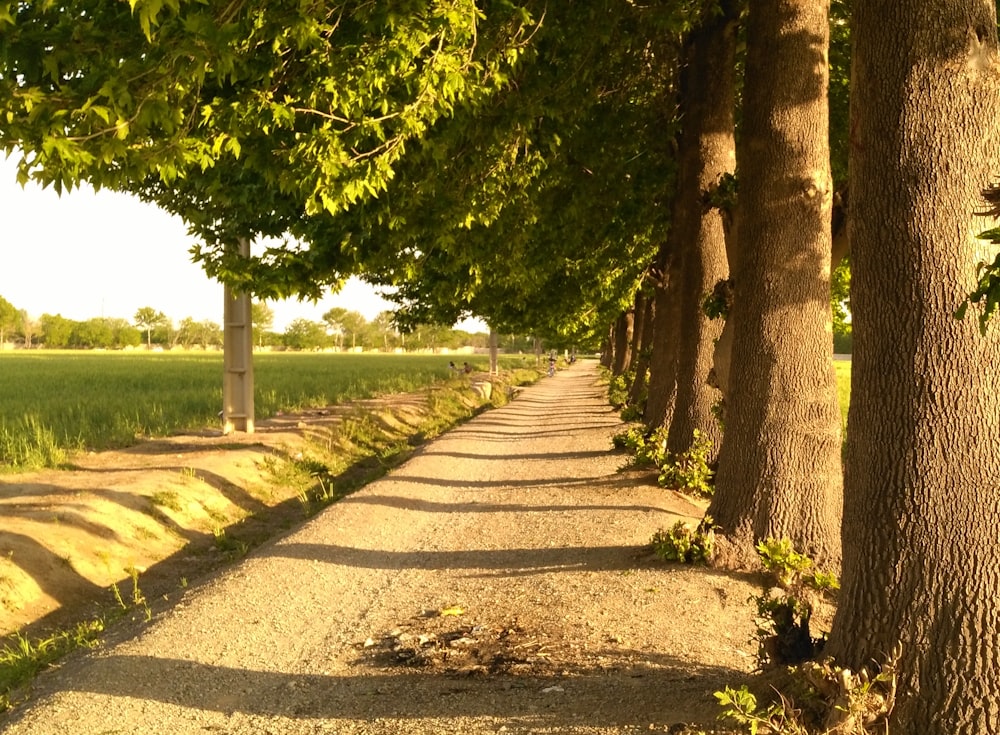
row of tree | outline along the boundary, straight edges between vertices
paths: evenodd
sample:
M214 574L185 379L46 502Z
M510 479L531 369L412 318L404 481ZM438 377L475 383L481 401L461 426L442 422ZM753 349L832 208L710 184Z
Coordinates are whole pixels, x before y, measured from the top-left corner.
M197 321L188 316L176 324L162 312L150 307L139 308L131 321L121 318L97 317L82 321L45 313L36 320L0 296L0 343L13 342L26 347L105 349L120 349L141 346L167 348L217 348L223 345L223 328L211 320ZM401 333L393 323L391 314L384 313L369 321L361 313L343 308L334 308L324 313L322 322L300 319L293 320L282 333L272 332L273 312L266 303L254 303L253 308L254 340L257 347L281 347L298 350L314 350L331 348L391 351L398 349L421 350L459 349L463 347L488 348L488 335L437 325L420 325L408 333ZM503 340L503 348L509 351L531 351L533 347L532 339L510 335Z
M766 536L786 537L823 564L842 568L843 592L827 651L854 670L903 644L893 732L970 735L1000 729L991 694L1000 687L1000 665L971 644L1000 636L1000 612L991 581L1000 575L999 512L984 498L1000 479L1000 448L990 438L1000 424L1000 333L952 316L977 284L976 262L993 260L978 233L989 227L979 194L998 172L1000 83L996 4L977 0L915 0L905 6L876 0L691 0L666 3L431 0L427 3L327 5L290 0L248 0L223 6L188 0L0 2L0 145L22 151L20 174L62 188L85 182L132 192L183 217L202 244L193 253L210 274L258 297L311 296L355 273L394 289L400 331L477 314L494 329L581 344L602 339L612 369L637 376L633 389L649 426L668 426L670 450L685 451L696 428L718 447L717 489L710 512L720 525L734 563L745 563ZM851 413L844 461L831 362L831 273L850 243L854 360ZM244 240L290 235L253 258L239 254ZM720 432L713 411L721 395L726 429Z

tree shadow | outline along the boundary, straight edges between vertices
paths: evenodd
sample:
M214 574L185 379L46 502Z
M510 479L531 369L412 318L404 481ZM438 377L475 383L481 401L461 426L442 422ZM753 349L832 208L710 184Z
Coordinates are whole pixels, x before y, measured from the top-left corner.
M570 512L640 512L676 514L656 506L624 505L596 505L590 504L568 505L540 505L466 502L456 503L443 503L402 496L382 495L355 495L344 499L341 503L348 504L354 503L385 506L402 510L432 513L475 513Z
M629 729L684 723L713 723L719 711L711 692L748 681L748 674L737 669L703 664L665 654L624 649L598 651L600 663L569 665L560 671L521 676L506 674L473 676L444 672L394 668L361 676L346 676L253 670L148 656L110 655L89 660L86 671L66 682L67 688L85 694L153 701L199 711L298 720L399 720L488 718L556 731L569 725Z
M628 546L504 549L492 549L457 551L404 551L372 550L328 544L309 544L289 542L272 545L260 556L297 559L363 568L385 570L423 569L438 570L468 570L472 576L495 577L517 577L561 571L619 571L632 570L649 563L649 549L645 546Z

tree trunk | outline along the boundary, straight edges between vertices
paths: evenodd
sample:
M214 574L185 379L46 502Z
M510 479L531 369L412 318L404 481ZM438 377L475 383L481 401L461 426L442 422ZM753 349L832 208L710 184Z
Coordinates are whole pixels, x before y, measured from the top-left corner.
M602 342L600 365L610 371L614 363L614 323L608 329L608 333Z
M644 328L645 308L645 296L639 288L635 294L631 311L633 320L629 345L629 357L625 369L625 374L630 374L631 380L628 385L628 392L630 396L637 376L636 372L640 356L640 345Z
M951 315L976 282L976 262L993 260L993 252L975 234L997 224L973 214L984 207L977 193L1000 173L1000 81L994 4L971 0L923 0L905 5L856 0L852 103L851 192L852 310L855 335L845 483L843 590L828 649L844 666L861 667L902 643L897 700L889 730L900 735L969 735L1000 732L1000 655L1000 604L996 595L1000 579L1000 507L994 500L1000 483L1000 330L993 324L984 338L977 331L974 314L959 322Z
M647 394L648 377L653 328L654 310L654 297L650 294L642 294L642 304L641 335L638 343L637 350L635 374L629 395L629 405L639 405L643 403ZM575 356L575 347L572 352Z
M643 422L650 429L668 425L673 411L676 392L677 356L679 333L679 296L677 259L670 254L668 247L663 245L657 257L658 280L654 290L653 327L649 373L649 384Z
M614 375L623 375L631 362L631 345L634 314L632 308L621 314L616 321L614 329L614 358L612 369Z
M832 359L830 291L830 222L833 192L829 161L827 91L828 4L820 0L751 1L749 5L743 127L738 151L739 265L734 275L733 338L725 437L720 451L716 492L709 511L730 541L720 546L722 564L753 563L755 542L770 536L786 538L824 567L837 568L840 557L839 530L842 493L841 424Z
M490 370L490 375L498 375L499 373L498 361L499 341L499 334L491 327L489 335L489 348Z
M708 382L715 344L722 330L722 321L708 319L702 308L703 297L712 291L716 283L728 277L723 221L720 210L703 206L704 198L723 176L735 169L733 105L735 100L734 69L736 14L730 2L723 12L710 18L690 35L685 53L685 66L681 75L681 111L684 124L680 142L680 174L671 235L681 256L679 346L677 359L676 398L668 436L668 449L676 454L689 450L696 430L712 442L715 455L720 444L721 433L712 408L721 396Z

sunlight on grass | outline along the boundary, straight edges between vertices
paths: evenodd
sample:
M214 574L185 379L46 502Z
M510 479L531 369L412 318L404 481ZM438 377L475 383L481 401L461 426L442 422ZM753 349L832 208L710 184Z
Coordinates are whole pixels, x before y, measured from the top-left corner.
M23 350L0 353L0 369L5 378L0 384L0 468L17 469L64 466L72 452L129 446L140 439L219 426L219 412L222 407L222 354L191 352L145 353ZM418 391L451 378L448 364L456 355L401 354L265 353L254 356L256 413L259 421L284 411L326 406L378 395ZM519 367L532 356L501 356L501 368ZM468 357L476 371L488 368L486 356Z
M839 401L842 415L842 426L846 436L847 417L850 398L850 387L851 365L851 360L835 360L834 364L836 375Z

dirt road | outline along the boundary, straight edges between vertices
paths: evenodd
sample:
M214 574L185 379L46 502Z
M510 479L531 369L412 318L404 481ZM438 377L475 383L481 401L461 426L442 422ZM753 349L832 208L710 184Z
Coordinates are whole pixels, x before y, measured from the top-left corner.
M594 364L583 363L530 387L507 407L486 413L428 445L394 473L332 506L297 530L260 548L233 568L154 605L152 621L94 652L73 657L37 680L31 701L0 722L6 735L389 733L593 733L666 731L682 721L714 728L713 690L743 681L753 662L750 582L730 575L663 565L650 558L645 548L655 529L702 515L701 507L618 470L625 459L610 450L610 437L620 422L606 404Z

